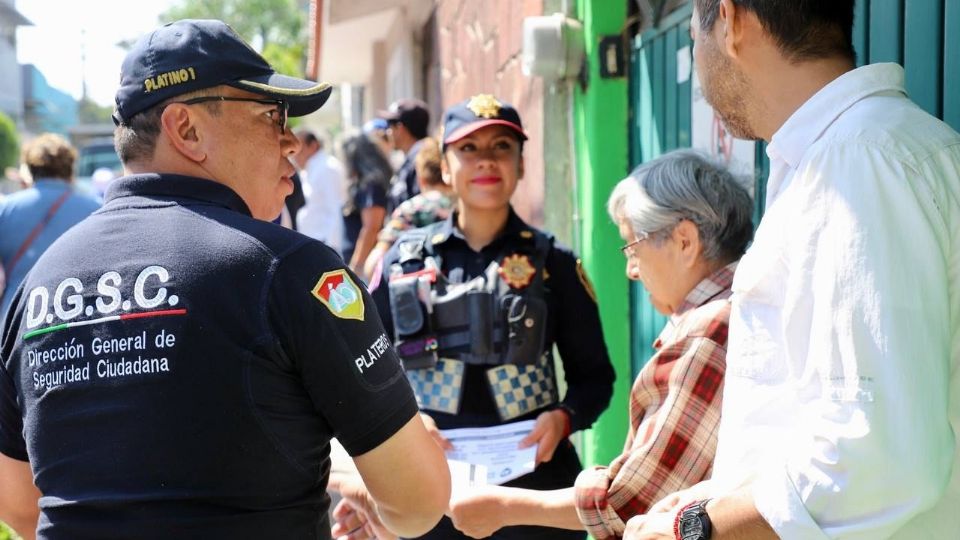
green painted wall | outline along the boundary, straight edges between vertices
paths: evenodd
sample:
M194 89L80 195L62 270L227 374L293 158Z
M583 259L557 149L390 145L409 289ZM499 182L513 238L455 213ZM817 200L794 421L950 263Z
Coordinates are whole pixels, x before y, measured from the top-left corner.
M612 361L617 373L614 396L608 409L584 438L582 455L586 465L609 463L622 449L628 423L628 397L631 381L629 338L629 292L623 257L618 249L621 244L616 228L607 215L605 205L612 187L628 173L628 142L626 116L628 109L627 78L600 79L598 47L601 35L620 35L626 19L626 2L604 0L581 0L577 6L577 17L584 25L587 76L585 88L578 86L574 99L574 125L579 214L581 218L580 237L581 257L597 291L606 341Z

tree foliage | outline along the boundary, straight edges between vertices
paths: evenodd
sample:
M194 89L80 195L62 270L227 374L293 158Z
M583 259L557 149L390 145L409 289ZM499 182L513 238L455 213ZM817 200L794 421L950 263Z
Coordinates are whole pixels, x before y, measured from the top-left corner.
M15 534L11 529L2 522L0 522L0 540L15 540L21 538Z
M19 139L16 127L13 121L6 115L0 111L0 171L7 167L17 164L19 149Z
M78 119L84 123L107 123L111 122L111 115L113 111L113 106L102 106L87 98L78 101Z
M227 23L264 56L278 72L293 76L302 76L304 45L306 41L305 12L296 0L182 0L160 15L161 24L182 19L219 19Z

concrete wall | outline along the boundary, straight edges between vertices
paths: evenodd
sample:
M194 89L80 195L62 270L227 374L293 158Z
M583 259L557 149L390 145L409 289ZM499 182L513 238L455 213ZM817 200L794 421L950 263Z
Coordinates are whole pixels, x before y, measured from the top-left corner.
M524 17L543 14L543 0L438 0L436 10L437 42L440 58L440 83L442 90L442 109L479 93L491 93L517 108L530 139L524 150L526 173L513 198L514 206L521 217L535 226L543 226L545 189L544 150L543 86L540 80L525 77L521 72L520 59L522 48L522 22Z

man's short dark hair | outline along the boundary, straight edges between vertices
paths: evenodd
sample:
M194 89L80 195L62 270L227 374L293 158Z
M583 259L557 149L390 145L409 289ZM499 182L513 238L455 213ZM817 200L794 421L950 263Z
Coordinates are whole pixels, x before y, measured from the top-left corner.
M316 136L312 131L308 130L302 130L297 133L298 138L301 140L304 146L308 146L316 143L321 151L324 149L324 141Z
M854 60L855 56L852 41L852 32L855 0L731 0L739 7L747 9L755 14L764 28L776 41L782 51L793 61L797 62L839 56ZM720 0L695 0L702 30L711 31L719 12Z
M114 145L123 164L152 158L155 150L157 138L161 131L161 117L165 108L170 104L192 98L207 95L213 95L217 93L216 87L180 95L160 103L134 115L129 121L117 126L114 135ZM211 114L218 115L221 109L219 102L207 102L198 105L206 107Z

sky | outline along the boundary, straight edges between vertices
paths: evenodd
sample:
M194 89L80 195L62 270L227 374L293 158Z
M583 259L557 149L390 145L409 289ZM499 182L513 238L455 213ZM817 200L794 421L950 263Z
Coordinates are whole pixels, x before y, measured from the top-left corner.
M43 73L50 85L79 98L82 93L82 83L85 71L89 98L102 105L111 105L119 80L120 67L125 51L115 45L122 40L131 40L157 27L158 15L178 0L15 0L16 9L35 25L20 27L17 34L18 60L21 64L32 63ZM81 61L84 49L86 53L86 62Z

